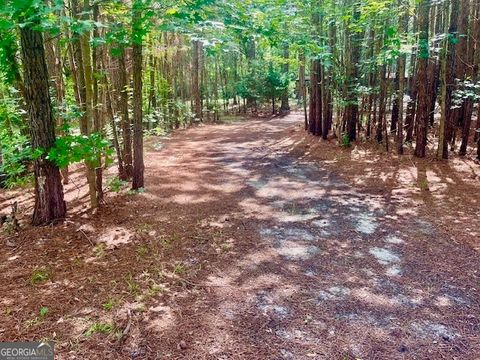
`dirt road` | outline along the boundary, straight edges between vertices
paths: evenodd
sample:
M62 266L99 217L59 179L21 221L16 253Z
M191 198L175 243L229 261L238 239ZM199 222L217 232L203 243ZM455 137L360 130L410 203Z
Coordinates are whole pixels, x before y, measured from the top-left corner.
M62 257L68 263L68 255L57 254L56 273L63 297L80 299L69 303L75 309L50 304L52 320L32 333L47 336L55 329L59 336L61 359L80 358L146 359L476 359L480 353L479 256L470 246L453 242L427 220L405 211L399 199L365 191L350 185L334 172L302 158L302 154L291 150L295 145L289 134L301 124L302 116L292 115L281 119L255 120L204 126L178 132L168 140L150 140L146 161L146 192L138 195L121 197L117 205L82 231L97 242L106 242L104 257L95 257L81 233L75 241L84 243L74 249L89 265L72 275L71 269L62 273ZM93 320L113 322L121 329L129 330L119 343L100 333L73 344L71 338L80 339ZM123 300L111 312L101 308L101 302L116 295ZM40 292L43 303L53 302L56 293L46 283ZM34 330L18 330L9 333L20 339ZM161 286L161 291L151 291L152 283ZM13 307L18 300L7 300ZM71 286L61 284L68 278ZM131 289L138 283L137 293ZM128 288L121 287L126 280Z

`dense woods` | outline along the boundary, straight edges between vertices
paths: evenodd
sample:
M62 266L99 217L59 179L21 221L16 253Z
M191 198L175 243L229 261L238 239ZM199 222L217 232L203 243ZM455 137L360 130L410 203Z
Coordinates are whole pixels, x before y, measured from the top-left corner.
M355 142L373 141L382 144L386 150L402 154L411 146L416 157L434 156L445 159L454 154L480 157L479 117L480 7L478 0L422 1L417 2L381 0L330 2L275 0L229 2L204 0L177 2L146 0L122 1L3 1L1 11L0 126L1 142L0 165L3 186L15 186L29 181L32 168L35 181L36 203L33 224L44 224L66 216L61 181L68 183L68 166L76 162L84 162L92 209L102 205L104 184L102 170L113 162L117 163L119 179L132 181L132 189L137 190L144 187L143 137L149 133L162 133L200 121L217 121L222 114L267 111L280 114L288 113L291 102L305 113L305 130L324 139L334 136L343 147Z

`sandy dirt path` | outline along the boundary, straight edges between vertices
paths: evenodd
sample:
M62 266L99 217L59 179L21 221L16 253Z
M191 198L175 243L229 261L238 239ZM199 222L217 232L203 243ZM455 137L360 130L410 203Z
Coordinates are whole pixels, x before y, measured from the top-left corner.
M245 359L329 359L336 358L388 359L408 358L427 359L453 358L474 359L480 352L478 253L466 246L452 242L426 220L408 215L401 206L401 199L365 192L349 185L334 173L300 158L290 151L295 144L288 133L303 120L298 114L281 119L261 120L194 129L175 139L154 161L163 164L170 162L171 174L176 180L178 168L184 170L185 180L178 179L176 201L188 204L192 202L208 208L211 200L217 206L211 209L212 229L227 227L240 230L222 246L231 252L216 260L216 270L207 274L199 293L180 304L183 320L169 333L177 338L182 333L182 325L190 331L183 333L186 349L172 355L188 358ZM149 169L150 178L155 179L155 169ZM150 191L157 191L154 184L149 184Z
M63 227L25 230L1 255L3 290L0 339L55 338L60 359L477 359L480 353L479 255L471 246L453 241L428 220L412 214L404 208L401 195L390 196L353 186L330 168L308 161L297 150L293 132L300 131L302 116L294 114L284 118L260 119L204 126L178 131L168 139L153 138L147 141L145 192L134 196L127 194L107 199L110 205L96 216L88 215L82 204ZM88 333L93 324L112 323L126 334L118 342L113 334ZM50 280L31 285L31 274L42 264L50 271ZM40 305L49 306L49 316L32 323ZM105 306L106 299L112 299L112 310ZM72 187L69 194L80 192Z

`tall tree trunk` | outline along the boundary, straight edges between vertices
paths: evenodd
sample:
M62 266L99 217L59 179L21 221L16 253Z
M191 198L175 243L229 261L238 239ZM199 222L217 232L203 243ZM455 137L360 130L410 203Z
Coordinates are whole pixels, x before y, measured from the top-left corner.
M379 103L378 118L375 138L378 144L383 142L384 129L386 121L385 114L386 116L386 85L387 87L386 80L386 66L384 65L379 66L380 72L380 84Z
M255 37L250 37L247 42L246 47L246 57L249 68L254 64L252 64L256 57L256 42L254 38ZM255 112L257 109L257 102L256 98L249 96L247 99L247 108L253 108Z
M123 147L124 174L119 174L119 176L122 180L126 180L132 177L133 172L132 159L132 149L131 126L128 109L128 76L127 74L125 49L123 47L120 49L119 64L119 73L120 99L119 106L122 119Z
M458 38L457 51L455 52L456 60L454 64L455 68L455 81L462 81L465 79L465 75L467 68L468 36L469 2L471 0L460 0L460 11L456 14L458 17ZM452 151L455 147L456 135L457 129L462 128L464 123L464 110L465 102L462 102L461 106L452 109L449 114L449 122L453 130L450 134L451 147ZM452 13L452 17L456 15Z
M348 58L346 62L347 72L347 84L345 101L347 102L344 115L344 124L346 124L346 130L349 141L353 141L356 140L358 119L358 100L356 90L358 79L358 69L357 65L360 59L360 50L362 38L361 32L356 32L353 34L348 34L347 40L346 42L348 47L346 51ZM355 3L353 6L353 21L358 22L360 18L360 12L359 5Z
M143 147L143 128L142 105L142 42L137 42L133 44L133 53L132 57L133 63L133 128L134 131L133 136L133 149L134 153L133 170L133 176L132 189L136 190L144 187L144 170Z
M413 132L417 107L417 81L416 76L418 64L417 63L417 53L412 52L410 60L409 78L408 87L408 91L409 99L407 103L405 122L405 126L406 134L405 141L410 143L413 139ZM417 32L418 26L419 17L415 15L413 26L413 32Z
M203 116L202 115L202 108L200 84L200 71L201 73L200 64L200 53L202 50L202 46L199 40L194 40L192 43L192 52L193 50L192 57L192 97L194 112L197 119L202 120Z
M418 102L416 128L416 139L415 156L420 157L425 157L426 153L429 112L428 76L427 72L428 68L429 50L429 40L428 36L429 30L429 22L430 0L422 0L418 7L419 25L419 32L418 61L417 76Z
M94 116L93 103L93 72L91 51L89 42L90 38L89 32L84 32L80 37L80 45L83 64L83 71L85 90L85 115L82 119L81 130L83 135L87 136L91 134L92 130L92 121ZM92 208L98 207L96 183L95 164L90 160L85 160L86 168L86 172L89 189L90 200L90 204ZM89 0L85 0L83 12L85 21L88 19L88 12L90 9Z
M47 35L45 42L45 46L47 65L48 71L52 85L55 90L55 93L58 109L64 109L65 89L65 83L63 75L63 65L60 40L62 39L58 36ZM69 172L68 165L60 170L62 176L63 184L69 184ZM63 125L67 125L66 121L60 116L61 112L60 110L56 122L59 128ZM63 9L56 12L57 15L62 16L64 11ZM58 134L65 135L65 132L60 130ZM55 5L52 2L51 6ZM63 0L62 5L63 7Z
M401 69L398 67L398 63L397 61L397 66L396 73L394 81L394 92L392 104L391 121L390 126L390 130L392 133L396 132L398 123L399 111L398 104L399 106L398 96L399 98L399 85L401 73L400 72Z
M474 53L480 51L478 42L475 50L475 38L480 38L480 35L474 32L480 32L478 24L479 21L477 17L479 14L478 8L473 8L471 11L470 16L466 15L473 20L469 27L468 46L468 51L465 57L466 66L465 73L465 79L472 79L474 84L478 79L478 70L475 72L475 60L476 54ZM466 155L467 148L470 132L474 104L472 99L465 99L463 106L463 118L462 139L459 151L459 155L462 156ZM465 7L469 7L467 3Z
M453 122L453 114L452 105L453 91L455 88L455 78L456 56L457 46L453 40L458 36L457 32L459 5L459 0L451 0L450 21L448 33L447 46L445 81L446 86L445 93L445 117L446 117L443 136L442 155L442 159L448 159L448 143L451 137L452 132L455 125Z
M437 156L437 158L442 158L444 153L444 149L447 145L445 139L446 117L447 111L446 107L447 87L446 77L447 69L447 58L449 43L448 37L446 37L442 40L441 47L441 51L439 55L440 67L440 110L439 133ZM448 2L444 2L444 14L448 14L449 6Z
M103 112L99 109L100 101L99 96L100 96L98 84L98 79L96 74L101 67L101 61L103 47L94 47L92 49L92 81L93 97L92 101L93 111L93 132L103 136ZM103 183L103 174L102 157L100 153L97 157L94 172L95 170L95 183L97 206L104 202ZM96 24L99 20L99 6L97 2L93 6L93 19ZM95 27L92 35L96 38L100 38L99 27Z
M428 122L429 126L433 126L434 122L434 115L437 93L437 79L438 75L437 68L437 61L435 56L431 56L428 61L427 68L427 81L428 87L427 91L429 95L428 110L429 108L428 118ZM438 14L440 12L440 8L433 4L431 8L430 14L429 25L430 33L429 37L432 39L433 45L431 46L435 46L436 39L436 35L435 26Z
M476 14L474 18L473 33L473 38L475 45L475 50L473 64L473 73L477 75L475 75L475 80L478 81L480 80L480 0L475 0L474 5L475 3ZM477 142L477 159L480 159L480 101L478 101L477 112L476 132L473 140Z
M51 101L49 93L49 80L42 35L39 31L32 29L32 25L23 26L20 30L20 37L22 58L24 71L25 93L25 100L29 108L29 116L31 139L33 149L40 149L47 151L55 144L55 122L52 114ZM35 201L32 225L43 225L66 217L66 207L59 168L47 159L44 153L34 161L35 189Z
M307 96L306 92L305 69L305 54L303 50L302 49L299 55L299 99L301 102L303 107L304 113L304 124L305 130L308 130L308 121L306 101L306 96Z
M403 146L404 138L403 123L405 80L406 54L401 53L398 58L397 62L398 72L399 77L397 98L396 100L398 104L398 113L397 136L397 154L402 155L404 152ZM408 26L408 15L407 11L408 5L404 0L398 0L399 4L402 8L402 14L400 19L399 34L403 35L406 33Z
M289 77L288 79L289 71L289 45L286 41L283 50L283 58L285 62L284 62L282 71L285 77L286 83L287 81L286 89L282 92L281 103L280 111L283 113L290 111L289 98Z
M320 84L319 86L320 79L319 75L320 61L316 59L312 61L311 69L310 82L310 91L309 114L309 132L315 135L321 135L321 118L318 117L321 113L320 98Z

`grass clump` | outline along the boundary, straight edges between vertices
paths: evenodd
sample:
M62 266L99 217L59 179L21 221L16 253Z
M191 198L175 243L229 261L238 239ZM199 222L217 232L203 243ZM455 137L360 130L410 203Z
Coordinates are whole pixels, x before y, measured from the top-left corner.
M84 335L87 336L87 337L97 333L107 335L111 334L115 329L114 325L109 323L95 322L84 332Z
M48 281L50 278L50 274L48 270L44 267L40 267L33 270L30 280L31 284L34 285L44 282Z

